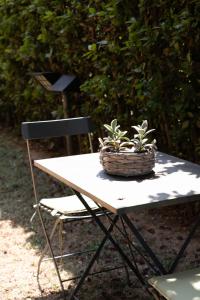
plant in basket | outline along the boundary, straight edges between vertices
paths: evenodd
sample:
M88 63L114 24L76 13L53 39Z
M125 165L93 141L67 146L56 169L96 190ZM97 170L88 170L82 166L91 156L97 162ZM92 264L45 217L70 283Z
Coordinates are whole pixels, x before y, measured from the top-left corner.
M110 125L104 123L104 125L109 135L103 138L99 138L100 148L100 160L103 167L106 172L111 175L132 176L144 175L151 172L155 164L155 158L156 140L154 139L149 143L149 134L155 130L153 129L148 130L148 124L147 120L144 120L141 125L133 126L132 127L136 132L133 136L133 138L129 138L126 131L121 131L117 119L113 119Z

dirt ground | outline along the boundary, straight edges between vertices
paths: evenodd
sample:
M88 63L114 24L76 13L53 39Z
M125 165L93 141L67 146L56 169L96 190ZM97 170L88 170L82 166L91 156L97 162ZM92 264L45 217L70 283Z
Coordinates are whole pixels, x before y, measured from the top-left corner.
M57 277L52 262L48 260L42 263L39 284L37 278L37 267L41 251L44 246L44 241L37 216L30 222L33 211L32 205L34 201L27 160L25 145L21 139L13 136L12 132L5 131L0 128L0 300L50 300L61 299ZM182 243L190 225L194 221L197 209L196 205L191 204L145 211L131 215L137 226L166 267L169 267L172 260ZM131 284L127 284L125 269L121 268L116 270L89 277L77 297L82 300L114 300L153 299L144 292L134 275L130 273ZM95 248L102 235L92 220L82 223L70 223L63 230L64 249L87 248ZM199 264L200 260L199 230L198 229L191 243L186 250L183 258L178 266L178 270L190 268ZM105 249L94 268L96 272L105 266L121 265L121 259L113 247L108 242ZM61 275L66 278L73 277L78 271L83 270L86 262L84 257L63 261ZM42 193L56 195L63 192L63 188L42 174L37 174L42 186ZM148 274L148 269L143 259L136 255L136 261L143 274ZM65 282L65 289L70 293L73 289L76 283L75 281ZM115 235L126 248L126 243L116 231ZM54 244L57 249L58 239ZM51 185L51 191L48 190Z

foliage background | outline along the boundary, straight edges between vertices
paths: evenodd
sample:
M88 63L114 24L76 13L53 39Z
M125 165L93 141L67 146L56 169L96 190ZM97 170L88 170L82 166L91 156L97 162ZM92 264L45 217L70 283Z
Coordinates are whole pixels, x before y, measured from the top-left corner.
M110 0L106 1L94 0L56 0L52 1L36 0L28 1L0 0L0 114L1 122L18 129L21 121L62 117L62 104L58 95L53 95L44 91L32 78L31 72L38 71L50 71L64 73L72 73L78 76L81 82L81 91L69 95L69 116L91 115L95 123L97 136L101 134L102 124L110 122L113 118L117 117L123 129L140 122L144 119L148 119L151 127L156 128L159 149L175 154L200 163L200 54L199 50L200 40L200 2L196 0L138 0L134 1L122 0Z

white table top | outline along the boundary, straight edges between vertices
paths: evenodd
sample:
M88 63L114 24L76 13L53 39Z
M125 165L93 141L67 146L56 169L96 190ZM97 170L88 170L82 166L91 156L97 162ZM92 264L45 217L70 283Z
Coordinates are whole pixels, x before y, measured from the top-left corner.
M156 156L156 162L154 170L155 174L143 178L127 178L107 175L104 171L99 160L99 153L70 156L38 160L34 161L35 166L45 172L62 182L94 200L96 202L102 205L114 213L121 214L139 209L158 207L162 205L169 205L196 200L200 200L200 165L195 164L157 151Z

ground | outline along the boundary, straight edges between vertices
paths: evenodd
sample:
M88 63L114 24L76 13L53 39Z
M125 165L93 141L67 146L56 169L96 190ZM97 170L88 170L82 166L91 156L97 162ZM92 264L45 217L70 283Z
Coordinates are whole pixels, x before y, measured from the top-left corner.
M0 299L9 300L50 300L61 299L58 282L52 262L48 260L42 263L39 284L37 278L37 266L41 251L44 245L44 240L37 216L30 221L32 215L34 211L32 205L34 201L27 159L25 144L20 137L15 136L12 131L0 129L0 233ZM190 225L194 221L197 209L196 205L190 204L146 211L131 215L137 225L156 253L164 263L168 268L171 261L181 245ZM119 269L114 271L101 274L88 278L78 297L83 300L114 300L153 299L145 293L133 275L129 276L132 284L128 286L124 269ZM73 223L64 228L63 233L65 248L72 249L79 247L93 248L102 235L91 220L81 224ZM197 231L190 246L186 249L185 254L178 267L179 270L190 268L199 264L200 260L199 231ZM102 264L112 266L121 264L121 260L112 246L108 243L104 252L95 266L96 271L102 268ZM62 276L68 277L73 276L84 267L85 259L81 257L75 259L62 263ZM63 192L63 188L44 175L37 174L42 187L42 193L50 193L54 195ZM137 257L136 261L145 275L148 269L143 259ZM75 285L75 281L64 284L69 293ZM42 150L37 147L34 153L41 154ZM120 242L126 246L122 238ZM51 191L48 190L51 185ZM54 245L57 246L57 240Z

